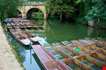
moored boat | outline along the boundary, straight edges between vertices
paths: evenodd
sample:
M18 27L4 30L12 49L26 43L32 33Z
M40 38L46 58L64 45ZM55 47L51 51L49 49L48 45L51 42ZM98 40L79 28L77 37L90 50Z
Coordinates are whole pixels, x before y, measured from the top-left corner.
M19 29L9 29L9 30L11 34L17 41L26 46L31 44L31 42L28 38L28 37L25 33L25 32Z
M38 57L46 70L69 70L67 66L68 65L64 65L66 64L60 62L53 59L52 58L52 57L47 54L43 49L42 46L38 45L32 45L32 47L35 53Z

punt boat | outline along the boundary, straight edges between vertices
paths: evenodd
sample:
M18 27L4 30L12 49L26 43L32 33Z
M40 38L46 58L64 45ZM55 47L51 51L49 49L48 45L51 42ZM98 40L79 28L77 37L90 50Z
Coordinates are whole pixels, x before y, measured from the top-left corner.
M94 60L90 59L91 58L84 55L80 55L82 56L76 56L75 58L75 62L85 70L94 70L95 68L93 67L96 67L96 64L93 63ZM97 68L100 69L100 67Z
M28 37L25 33L25 32L19 29L12 29L14 28L10 29L9 30L11 34L17 41L26 46L30 45L31 43L31 42L28 38Z
M44 70L70 70L69 67L60 61L58 61L54 60L51 56L50 57L44 49L43 49L41 45L32 45L32 47L35 53L39 59L42 64L42 65L44 68Z
M29 28L28 29L34 28L37 29L43 29L43 27L38 25L31 20L28 20L20 18L9 18L4 20L7 25L8 28L14 27L15 28L17 27L23 29Z

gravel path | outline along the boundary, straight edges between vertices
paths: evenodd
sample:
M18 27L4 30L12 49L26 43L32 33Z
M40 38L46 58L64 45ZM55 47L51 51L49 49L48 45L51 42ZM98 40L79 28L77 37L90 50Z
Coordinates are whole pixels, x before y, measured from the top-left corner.
M0 70L23 70L23 69L18 62L15 57L15 56L12 51L11 47L9 45L7 39L6 41L6 37L4 33L3 34L3 30L0 24Z

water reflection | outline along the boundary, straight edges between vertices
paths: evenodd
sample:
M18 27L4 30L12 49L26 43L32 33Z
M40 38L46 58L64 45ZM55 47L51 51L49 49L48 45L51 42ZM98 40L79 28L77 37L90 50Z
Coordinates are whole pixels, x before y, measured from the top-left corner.
M56 42L67 40L83 39L85 38L96 39L106 39L106 33L105 35L106 31L106 30L96 29L95 29L91 27L87 27L86 25L76 24L78 23L75 24L63 22L60 23L59 21L55 20L50 20L47 22L48 21L44 21L45 25L46 25L45 28L45 32L43 33L38 33L42 35L41 36L47 37L47 41L51 43Z
M36 62L30 51L31 50L25 50L26 54L25 52L25 59L23 63L24 67L25 65L26 70L41 70L37 63Z
M92 34L94 30L94 28L90 27L88 27L88 35L87 33L88 36L92 35Z

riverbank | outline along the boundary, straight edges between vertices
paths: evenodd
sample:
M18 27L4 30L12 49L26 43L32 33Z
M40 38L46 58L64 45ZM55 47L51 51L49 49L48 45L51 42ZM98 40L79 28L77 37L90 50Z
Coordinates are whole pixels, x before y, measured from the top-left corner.
M8 43L8 40L7 42L6 37L1 26L1 23L0 26L0 70L23 70L23 69L20 65L16 59L15 55L13 54L12 49Z

